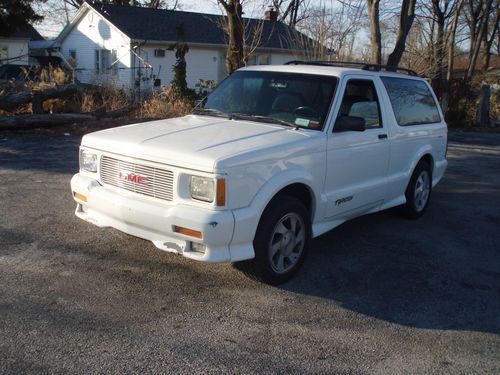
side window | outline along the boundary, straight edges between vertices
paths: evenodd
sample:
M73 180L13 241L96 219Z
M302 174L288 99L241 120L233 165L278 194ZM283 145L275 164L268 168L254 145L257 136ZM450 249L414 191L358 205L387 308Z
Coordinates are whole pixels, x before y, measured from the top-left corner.
M367 129L382 127L379 102L373 81L369 80L361 80L355 79L347 82L338 117L345 116L362 117L365 121L365 125Z
M441 121L440 115L434 99L427 85L422 81L410 79L390 77L381 77L388 94L397 122L400 126L419 125L423 124L436 123Z

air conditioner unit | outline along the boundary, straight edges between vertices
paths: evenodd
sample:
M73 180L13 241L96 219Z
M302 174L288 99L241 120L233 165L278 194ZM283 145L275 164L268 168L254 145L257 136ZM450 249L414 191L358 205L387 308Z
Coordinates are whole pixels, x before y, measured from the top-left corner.
M155 49L154 52L155 57L165 57L165 49Z

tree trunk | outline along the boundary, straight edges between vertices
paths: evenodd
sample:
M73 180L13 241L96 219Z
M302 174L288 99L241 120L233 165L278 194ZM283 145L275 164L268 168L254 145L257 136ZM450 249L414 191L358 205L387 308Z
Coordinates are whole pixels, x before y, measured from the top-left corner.
M67 85L65 86L60 86L39 91L38 93L33 92L25 92L11 93L6 95L0 96L0 109L8 111L11 111L21 105L29 103L36 97L34 101L43 101L49 99L60 98L64 98L70 95L76 94L79 90L78 86L74 85Z
M400 61L405 50L406 42L407 37L413 23L415 16L415 6L416 0L403 0L401 8L400 19L399 27L395 46L393 52L389 56L388 60L387 65L393 67L397 67Z
M444 52L445 48L444 43L445 36L444 38L445 20L445 11L441 10L439 0L433 0L433 6L434 14L436 18L437 28L437 36L435 52L435 64L433 74L433 78L440 80L441 76L441 70L443 66L444 56Z
M370 30L371 52L371 62L377 64L382 64L381 45L380 21L379 19L379 10L380 0L367 0L368 11L370 20Z
M460 0L459 4L457 6L453 20L450 32L450 38L448 52L447 74L446 79L448 83L448 88L451 81L454 67L455 43L456 31L458 23L461 10L464 4L464 0Z
M449 41L447 63L447 69L446 80L443 91L442 100L442 109L445 114L446 115L451 104L453 106L454 98L451 91L454 65L455 52L455 43L456 31L458 23L461 10L464 4L464 0L460 0L456 6L455 12L449 33L450 33L450 37Z
M227 14L227 23L228 43L226 57L226 67L229 75L231 74L237 69L245 65L244 62L244 28L242 16L242 8L240 0L230 0L226 3L225 1L219 1L225 9Z
M493 8L496 9L495 14L493 17L493 22L489 23L488 24L484 35L483 46L484 61L482 69L485 71L489 68L492 52L491 53L492 46L496 36L499 31L500 17L500 0L496 0ZM491 31L490 29L490 25L492 25Z
M471 57L466 75L466 79L470 80L473 76L479 53L480 49L488 24L492 2L494 0L488 0L483 10L480 20L479 30L476 36L475 40L471 41Z
M0 130L33 128L41 126L48 127L88 121L93 121L108 118L116 118L125 116L136 108L134 104L111 111L107 112L106 111L105 107L100 108L93 112L83 113L66 113L44 114L27 114L11 116L0 116Z

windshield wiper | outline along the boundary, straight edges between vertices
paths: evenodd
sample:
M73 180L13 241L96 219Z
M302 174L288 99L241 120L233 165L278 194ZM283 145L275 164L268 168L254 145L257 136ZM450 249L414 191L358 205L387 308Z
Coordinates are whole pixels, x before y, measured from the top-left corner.
M234 119L246 119L253 120L261 122L270 122L272 123L284 125L290 127L298 128L297 126L288 122L273 117L260 115L246 114L236 113L232 113L231 116Z
M194 108L192 112L193 114L210 115L231 119L232 117L233 116L229 114L219 110L211 108Z
M195 108L192 113L194 114L211 115L230 119L241 120L251 120L261 122L268 122L276 124L284 125L288 127L293 127L297 129L299 128L298 126L282 120L268 116L250 114L234 113L227 113L216 109L210 108Z

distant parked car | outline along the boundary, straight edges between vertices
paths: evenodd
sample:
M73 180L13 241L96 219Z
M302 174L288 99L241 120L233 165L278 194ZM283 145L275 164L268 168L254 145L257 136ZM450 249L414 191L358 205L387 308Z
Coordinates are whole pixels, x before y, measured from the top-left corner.
M7 64L0 66L0 80L18 80L22 81L27 80L34 81L38 80L38 76L40 69L45 68L50 66L54 68L59 67L63 67L63 62L61 58L57 56L30 56L30 65L11 64Z
M37 76L36 71L38 68L31 66L15 64L6 64L1 66L0 67L0 81L5 80L19 80L21 81L28 80L35 81Z

